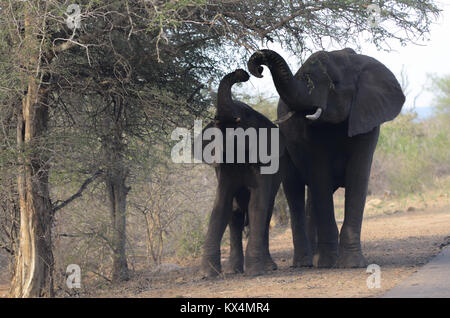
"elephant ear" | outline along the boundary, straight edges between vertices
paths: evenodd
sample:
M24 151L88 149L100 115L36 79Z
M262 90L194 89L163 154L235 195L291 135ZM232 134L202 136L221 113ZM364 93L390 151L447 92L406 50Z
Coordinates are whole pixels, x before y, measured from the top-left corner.
M400 112L405 100L405 97L399 84L394 75L388 68L378 61L373 60L363 68L358 78L356 94L355 94L350 112L349 118L348 135L352 136L368 132L385 122L394 119Z

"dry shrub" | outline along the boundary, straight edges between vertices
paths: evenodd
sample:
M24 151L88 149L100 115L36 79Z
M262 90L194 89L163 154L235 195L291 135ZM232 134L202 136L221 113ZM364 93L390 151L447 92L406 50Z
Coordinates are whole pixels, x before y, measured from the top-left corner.
M413 112L399 115L394 121L384 124L381 129L380 137L372 168L372 174L369 187L373 194L380 194L388 192L400 195L420 192L436 184L437 179L450 174L450 129L447 120L437 115L422 121L417 121L417 114Z

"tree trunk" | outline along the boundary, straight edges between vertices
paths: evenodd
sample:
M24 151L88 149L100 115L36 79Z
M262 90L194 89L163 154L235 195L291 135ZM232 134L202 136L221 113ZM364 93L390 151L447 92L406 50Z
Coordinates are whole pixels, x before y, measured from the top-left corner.
M111 218L113 259L112 280L114 282L124 281L129 279L129 274L126 253L126 199L130 188L125 185L128 174L128 170L125 166L123 160L124 151L126 146L123 141L123 132L120 120L122 119L123 101L120 97L112 96L112 109L111 116L108 120L109 131L103 139L103 148L107 167L105 178L105 182L109 205Z
M18 144L22 150L20 162L21 166L18 176L18 186L20 213L20 222L19 245L17 253L13 279L11 284L10 297L53 297L53 260L51 234L52 218L52 209L49 196L48 181L48 168L46 161L39 149L39 144L47 128L48 116L48 109L46 103L46 93L39 87L38 80L30 75L28 82L28 90L23 99L22 110L19 114L17 134Z
M20 216L19 244L16 256L14 274L9 292L11 297L50 297L54 296L53 287L53 260L51 235L52 217L52 208L49 195L48 180L48 162L46 152L42 150L40 146L47 130L48 120L47 91L42 84L41 62L42 44L37 34L41 34L41 18L33 6L28 5L24 7L24 37L19 56L24 67L23 78L26 84L26 91L23 97L21 106L18 112L17 135L18 146L21 152L19 157L20 169L17 179L19 196Z
M5 228L6 234L9 240L7 243L7 251L9 254L9 269L13 277L14 275L15 266L16 260L16 256L18 252L19 234L20 214L19 199L17 191L17 180L12 179L8 181L9 185L8 188L6 208L8 213L9 221L8 220L9 225L8 228Z
M126 175L124 171L119 171L108 171L106 178L106 184L108 195L112 226L113 267L112 274L112 281L117 282L124 281L129 279L128 267L126 253L126 199L129 189L125 184Z
M146 225L146 235L147 255L147 263L150 264L150 260L152 259L154 260L152 248L152 238L151 223L150 218L148 214L151 212L147 212L145 213L144 214L143 212Z

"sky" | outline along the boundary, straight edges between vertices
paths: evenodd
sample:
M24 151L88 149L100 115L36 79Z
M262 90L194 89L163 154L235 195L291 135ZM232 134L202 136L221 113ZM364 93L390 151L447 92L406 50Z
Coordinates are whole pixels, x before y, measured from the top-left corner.
M443 10L437 20L430 28L429 41L422 42L421 45L409 44L403 47L394 42L389 42L393 49L389 52L378 50L372 43L362 43L359 53L371 56L375 58L387 66L396 76L400 82L402 69L403 67L408 79L408 92L404 108L408 109L413 107L420 108L433 106L433 95L429 88L430 86L430 80L427 74L433 74L439 76L450 75L450 0L437 0L437 4ZM266 96L274 96L278 100L278 95L273 85L271 76L269 71L266 68L263 73L264 77L262 80L252 77L248 87L256 90ZM274 47L268 47L280 53L286 60L291 67L299 64L297 58ZM343 48L336 46L330 46L325 49L329 51ZM294 74L298 69L292 69Z

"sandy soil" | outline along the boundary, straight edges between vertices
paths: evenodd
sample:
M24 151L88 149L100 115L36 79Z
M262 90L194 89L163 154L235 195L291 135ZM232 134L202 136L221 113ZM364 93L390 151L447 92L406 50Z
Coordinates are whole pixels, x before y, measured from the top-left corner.
M400 200L368 198L363 225L362 237L363 251L369 263L378 264L381 268L381 289L368 289L366 281L369 276L365 268L355 269L322 269L310 268L294 269L290 267L292 259L292 241L290 228L274 227L271 231L270 250L279 270L257 277L248 277L242 274L225 274L214 280L202 279L199 269L199 258L181 266L169 266L172 270L160 272L152 272L147 269L136 270L131 280L120 285L100 284L90 285L86 276L83 284L84 288L76 291L76 296L89 297L378 297L412 274L440 251L441 247L450 244L450 197L446 190L423 199L423 196ZM7 282L4 278L0 280L0 297L5 296L8 288ZM222 261L226 270L228 250L224 248ZM340 203L338 199L336 205L338 211Z
M119 286L109 287L102 291L97 291L89 296L114 297L378 297L406 278L439 252L442 246L450 244L450 206L446 199L421 209L410 207L408 211L393 210L377 216L368 216L363 223L363 251L369 263L378 264L381 268L381 289L368 289L366 281L369 276L365 268L355 269L322 269L310 268L296 269L290 268L292 248L291 231L288 229L274 228L271 235L271 253L279 267L277 271L258 277L247 277L241 274L225 274L214 280L202 279L199 272L198 261L190 266L167 273L157 273L137 272L132 280ZM224 268L226 265L227 249L223 253Z

